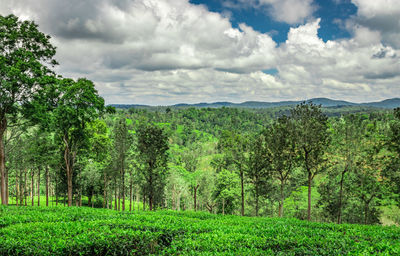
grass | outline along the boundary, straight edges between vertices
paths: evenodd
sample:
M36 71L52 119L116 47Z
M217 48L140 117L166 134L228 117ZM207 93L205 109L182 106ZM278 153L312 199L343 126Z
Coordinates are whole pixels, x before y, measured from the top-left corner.
M264 218L214 215L202 212L180 212L168 211L146 212L118 212L105 209L94 209L86 207L21 207L9 206L0 208L0 255L400 255L400 227L390 227L354 225L341 225L307 222L294 219Z

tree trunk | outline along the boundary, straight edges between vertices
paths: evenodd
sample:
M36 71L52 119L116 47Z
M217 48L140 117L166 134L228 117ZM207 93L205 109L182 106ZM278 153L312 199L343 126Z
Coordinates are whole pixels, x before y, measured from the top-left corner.
M133 187L132 178L131 176L130 183L130 192L129 190L130 196L130 204L129 211L132 211L133 195Z
M307 216L307 220L310 221L311 221L311 190L312 176L311 172L308 172L308 201Z
M27 169L25 169L25 174L24 172L25 177L24 184L24 194L25 206L27 206L27 196L28 192L27 177Z
M4 116L3 120L0 120L0 186L1 202L3 205L7 205L6 190L6 176L5 159L5 155L4 138L4 134L7 126L7 122Z
M16 206L18 206L19 189L18 178L18 172L16 171L15 186L15 194Z
M284 182L285 181L281 180L280 189L280 195L279 212L279 217L283 217L283 213L284 201Z
M241 187L241 216L244 216L244 209L245 205L244 198L244 174L243 170L240 171Z
M40 168L38 168L37 184L37 192L38 202L38 206L40 206Z
M365 201L365 206L364 219L364 223L365 225L368 224L368 217L369 205L369 201L368 203L366 202Z
M145 211L146 207L145 208L146 202L146 196L144 191L143 196L143 211Z
M121 175L122 183L122 211L125 211L125 172L124 167L123 167Z
M255 208L256 212L256 216L258 216L259 210L259 186L257 183L255 186L255 201L256 207L255 205L256 210Z
M94 199L93 201L94 193L94 189L92 189L91 193L92 191L91 196L91 207L94 208Z
M73 174L73 159L71 159L71 154L69 146L68 139L67 135L66 134L63 136L64 144L65 142L64 157L66 169L67 179L67 187L68 201L68 205L69 207L72 206L73 194L73 186L72 182Z
M222 202L222 213L224 216L225 212L225 200L223 197Z
M197 191L199 187L198 183L194 188L194 211L197 211Z
M103 208L106 208L106 205L108 209L108 205L107 190L107 176L105 171L104 173L104 188L103 203Z
M337 223L340 224L341 224L342 220L341 221L342 209L343 192L343 188L344 176L347 170L346 168L341 174L340 186L339 197L338 214Z
M118 204L117 200L118 202L117 197L117 191L116 178L114 178L115 187L114 196L114 208L115 212L118 208L117 207L117 202Z
M33 207L34 205L34 171L32 168L31 173L31 203Z
M45 170L46 186L46 206L49 206L49 168L46 164Z
M154 192L153 183L152 175L150 175L149 184L149 210L152 211L153 209L153 190ZM153 166L150 166L151 170L153 170L152 167Z
M91 205L92 201L93 191L92 193L93 189L90 189L90 191L88 197L88 206Z

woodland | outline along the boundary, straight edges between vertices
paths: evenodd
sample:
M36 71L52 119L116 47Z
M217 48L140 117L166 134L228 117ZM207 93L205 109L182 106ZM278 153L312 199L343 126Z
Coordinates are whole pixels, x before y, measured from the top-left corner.
M56 50L50 42L50 36L43 34L33 21L21 21L15 16L0 17L0 139L1 201L3 205L87 206L125 211L141 211L162 209L204 211L216 214L232 214L246 216L278 216L326 222L375 224L382 223L399 224L400 188L400 110L365 109L358 107L326 108L305 101L294 107L280 107L265 109L168 107L117 109L105 105L104 99L100 97L93 82L84 78L76 80L57 75L52 69L57 63L54 57Z

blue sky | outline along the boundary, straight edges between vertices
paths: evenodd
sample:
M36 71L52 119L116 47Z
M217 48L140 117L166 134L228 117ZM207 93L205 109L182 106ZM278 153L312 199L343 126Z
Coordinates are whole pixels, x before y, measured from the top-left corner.
M52 42L57 48L56 60L60 63L55 71L65 77L77 78L85 77L94 81L99 92L108 103L163 105L185 103L228 101L232 102L298 100L322 97L358 102L378 101L389 98L400 97L400 7L399 0L117 0L0 0L0 15L14 14L23 19L34 20L41 30L52 37Z
M225 3L228 1L214 0L190 0L191 3L201 5L205 5L210 11L220 13L226 15L230 15L230 20L235 28L240 23L244 23L252 27L256 30L262 33L269 33L276 42L279 43L285 42L287 38L287 34L291 26L291 24L274 20L263 8L256 8L249 6L237 6L229 8ZM357 12L357 7L349 0L316 0L314 2L315 8L314 17L321 17L320 28L318 34L324 41L351 37L350 33L339 23L348 19ZM240 2L236 1L232 1L232 3L240 5Z

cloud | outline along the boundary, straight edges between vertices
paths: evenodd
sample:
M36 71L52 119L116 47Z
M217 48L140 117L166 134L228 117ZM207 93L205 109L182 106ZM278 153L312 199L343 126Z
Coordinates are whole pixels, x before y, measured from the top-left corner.
M184 102L191 103L209 101L235 101L258 100L263 101L298 100L315 97L327 97L355 101L377 100L392 97L399 97L400 52L395 45L387 44L388 36L387 31L362 24L357 16L348 21L347 25L353 34L352 38L324 42L318 35L321 19L312 19L312 8L290 15L285 22L301 22L301 26L293 26L289 31L287 41L278 46L269 35L258 32L245 24L239 24L238 28L233 27L226 15L210 12L205 6L190 4L188 0L69 0L12 0L0 5L0 14L14 13L25 19L34 19L40 26L41 30L51 35L53 44L57 46L56 59L61 63L55 70L66 77L86 77L94 81L101 95L105 97L107 103L130 103L160 105ZM268 8L278 16L278 7L287 3L296 4L289 1L260 1L254 3ZM305 8L313 5L313 1L303 1ZM273 74L266 74L265 70L274 70ZM308 20L303 25L301 19ZM366 10L364 16L370 15Z
M317 10L317 6L314 4L313 0L226 0L221 4L226 8L233 9L252 8L256 10L262 10L272 17L275 21L283 22L289 24L297 24L302 23L306 20L312 17L314 12Z
M399 1L395 0L386 0L382 1L368 0L352 0L352 3L356 5L358 9L357 14L353 18L348 21L350 30L353 27L358 25L367 28L372 31L378 31L382 39L382 42L398 49L400 49L400 6Z
M283 22L290 24L295 24L302 23L313 15L314 11L318 8L314 5L313 0L259 0L259 4L266 7L269 13L274 19L278 21Z

